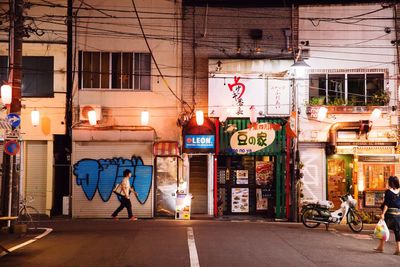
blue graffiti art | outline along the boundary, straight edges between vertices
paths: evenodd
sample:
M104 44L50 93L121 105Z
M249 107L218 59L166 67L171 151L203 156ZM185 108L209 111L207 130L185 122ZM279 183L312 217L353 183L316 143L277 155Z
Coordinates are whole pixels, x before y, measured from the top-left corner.
M97 190L98 190L101 199L106 202L110 199L113 188L123 180L123 171L128 168L132 173L130 180L131 185L137 193L136 198L142 205L146 202L149 196L151 188L153 171L153 166L149 165L144 165L141 157L132 156L131 159L116 158L108 159L101 159L97 160L93 159L82 159L75 164L73 172L76 177L76 181L77 185L81 186L85 195L88 200L92 200Z

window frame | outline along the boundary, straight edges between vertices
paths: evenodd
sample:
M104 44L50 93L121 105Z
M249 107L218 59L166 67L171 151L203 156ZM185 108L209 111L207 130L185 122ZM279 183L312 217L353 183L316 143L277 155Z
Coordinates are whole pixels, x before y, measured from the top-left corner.
M365 191L382 191L386 189L387 181L389 176L394 175L395 175L395 164L372 163L365 164L364 162L363 167L363 173L365 181ZM389 174L387 175L384 174L386 173L383 173L383 187L372 188L368 185L370 185L370 182L368 176L369 170L368 172L368 167L375 167L377 166L385 168L386 166L390 168L389 170Z
M374 76L382 76L382 80L383 86L382 90L385 90L385 85L387 82L385 72L381 71L374 71L372 72L320 72L310 73L308 77L309 83L309 102L313 97L321 98L325 98L324 104L329 105L334 105L334 101L331 100L338 98L336 97L330 96L329 86L330 76L335 76L344 75L344 99L342 99L346 105L351 101L351 97L349 97L349 81L352 75L363 75L364 79L364 95L362 96L364 102L360 106L368 106L371 102L370 97L372 96L368 94L368 79ZM325 88L321 88L319 87L322 81L320 83L319 79L324 79L325 83ZM319 95L312 95L312 91L316 91ZM313 86L317 80L318 88ZM325 90L324 94L319 93L320 90Z
M79 68L78 72L79 78L78 86L79 90L96 90L119 91L149 92L152 91L151 61L151 57L150 53L126 52L102 51L88 51L80 50L78 62ZM93 81L89 81L90 85L88 87L84 80L93 76L93 55L97 53L99 54L99 76L98 87L93 87ZM143 63L148 63L147 69L142 70L143 66L140 61L139 64L140 70L135 69L136 58L143 55L147 56L147 61ZM108 78L105 78L101 75L105 72L102 68L104 58L108 58L108 64L108 69L106 73ZM144 86L140 79L148 75L148 87ZM86 65L85 58L89 55L91 63ZM108 82L108 87L104 87L103 79ZM88 78L83 72L88 71ZM89 71L84 69L89 65ZM108 54L108 57L104 56Z
M53 98L55 93L55 87L54 83L55 79L54 75L55 73L54 67L55 61L55 56L43 56L27 55L22 57L22 66L21 89L21 98ZM7 82L9 75L9 61L8 56L4 55L0 55L1 59L2 57L1 63L5 57L6 66L2 68L0 77L4 77L4 81L0 82ZM31 81L37 84L30 87L35 91L26 91L24 85L25 87L30 80ZM51 67L49 70L42 68L45 67ZM33 77L33 79L26 80L29 78L27 77ZM27 62L32 63L27 66ZM46 82L42 83L44 78ZM35 62L35 60L39 60L39 62ZM50 86L42 86L44 84ZM44 62L49 64L47 66ZM51 73L51 75L47 74Z

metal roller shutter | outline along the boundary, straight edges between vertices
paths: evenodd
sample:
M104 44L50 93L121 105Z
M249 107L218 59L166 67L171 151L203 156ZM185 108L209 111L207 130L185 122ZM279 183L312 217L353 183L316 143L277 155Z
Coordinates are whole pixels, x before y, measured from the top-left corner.
M304 187L303 185L304 200L316 200L314 199L325 200L326 198L326 194L325 190L326 186L326 160L325 151L323 147L319 144L299 144L300 160L305 165L302 171L304 174Z
M25 190L25 195L26 197L30 196L33 197L33 202L28 204L31 206L34 206L39 212L44 214L46 211L46 192L47 170L48 159L47 158L47 142L43 141L27 141L26 146L26 167Z
M190 173L189 188L190 192L194 197L192 201L192 208L191 212L194 214L207 214L208 201L207 188L207 184L208 182L207 177L208 173L207 168L207 156L203 155L199 156L193 154L190 159Z
M141 157L144 165L149 165L153 166L152 147L152 143L124 142L74 142L73 146L74 164L83 159L91 159L95 160L104 159L106 160L116 158L130 159L134 156ZM119 206L119 201L113 193L105 203L101 198L98 191L95 192L92 200L88 200L81 186L77 184L77 178L73 173L72 178L72 216L76 218L110 218L112 212ZM153 189L154 179L152 176L151 183L150 192L147 198L142 205L135 196L131 196L132 207L134 216L138 217L149 218L153 216ZM118 215L121 217L127 217L126 208Z

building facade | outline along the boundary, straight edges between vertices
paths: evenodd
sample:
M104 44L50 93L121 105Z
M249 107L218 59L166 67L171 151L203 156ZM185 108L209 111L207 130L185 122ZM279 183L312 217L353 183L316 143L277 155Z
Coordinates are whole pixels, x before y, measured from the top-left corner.
M398 61L395 19L398 9L393 5L367 4L344 5L304 6L299 7L299 43L303 45L303 56L308 57L307 62L311 67L306 78L299 89L299 143L300 159L304 166L303 200L326 199L333 201L336 206L340 206L340 196L352 192L359 201L359 207L371 211L379 207L383 200L383 193L386 187L388 175L399 175L399 157L397 153L398 138Z
M177 179L178 172L169 172L173 165L177 168L179 151L178 147L181 133L176 123L185 105L181 99L181 19L181 1L140 1L133 5L131 1L106 2L100 1L85 1L85 4L75 3L74 8L76 12L74 40L75 76L73 94L73 103L74 117L72 131L72 218L95 217L107 218L118 205L118 199L111 193L114 186L121 181L124 169L130 169L133 173L131 183L139 195L132 197L134 215L138 217L153 217L156 212L154 208L162 192L157 191L156 184L157 170L164 179ZM172 156L171 160L156 159L157 156ZM89 117L92 111L97 115L93 123Z
M61 214L63 195L68 196L69 176L56 175L57 154L61 157L69 157L68 151L63 150L63 144L65 140L66 126L65 120L66 114L66 54L67 46L65 37L66 27L64 23L49 19L49 17L65 17L65 8L55 8L50 10L45 6L32 4L31 8L25 8L21 15L24 19L25 31L22 48L22 85L21 96L22 108L20 114L21 122L12 136L6 128L2 128L1 149L3 156L3 146L10 140L17 140L20 149L16 157L17 172L20 177L19 182L20 197L33 199L30 205L34 207L42 214L50 215L55 214ZM11 82L10 78L9 57L12 56L11 45L9 41L9 17L13 13L7 12L2 15L3 29L0 33L0 66L2 82ZM5 185L7 175L3 172L1 187L1 196L2 201L9 196ZM39 111L39 124L35 127L31 121L31 114L34 110ZM6 118L8 111L5 107L1 111L1 118ZM4 10L10 10L8 3L3 5ZM65 5L67 1L56 1L61 5ZM48 13L48 16L41 16Z

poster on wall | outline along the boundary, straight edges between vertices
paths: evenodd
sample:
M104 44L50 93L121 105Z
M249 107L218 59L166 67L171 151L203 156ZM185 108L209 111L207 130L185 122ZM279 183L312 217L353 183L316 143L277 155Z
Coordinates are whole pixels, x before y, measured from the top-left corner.
M234 212L238 212L245 213L249 212L249 189L247 188L232 188L232 198L231 196L232 201L232 205L231 211Z
M239 184L248 184L248 170L236 170L236 183Z
M365 206L375 206L375 193L373 192L366 192L365 195Z
M273 174L273 162L257 161L256 162L256 184L259 185L263 185L272 184Z
M268 199L265 197L263 197L262 190L261 188L257 188L256 191L256 209L259 210L267 210L268 208Z

